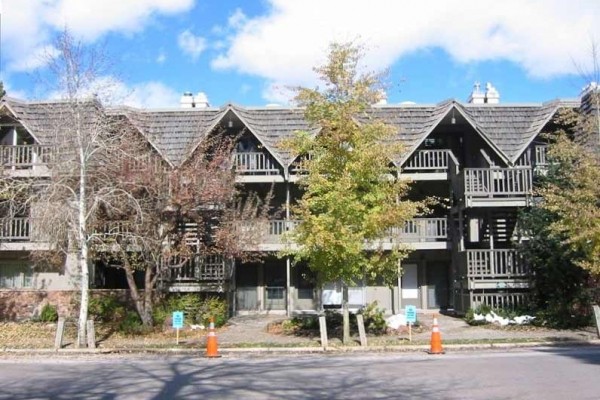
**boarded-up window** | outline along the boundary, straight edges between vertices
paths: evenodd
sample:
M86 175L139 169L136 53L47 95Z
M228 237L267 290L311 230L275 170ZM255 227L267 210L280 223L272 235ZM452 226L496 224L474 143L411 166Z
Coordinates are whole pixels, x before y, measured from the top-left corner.
M0 269L0 288L28 288L32 287L33 277L33 273L31 267L22 262L2 262Z

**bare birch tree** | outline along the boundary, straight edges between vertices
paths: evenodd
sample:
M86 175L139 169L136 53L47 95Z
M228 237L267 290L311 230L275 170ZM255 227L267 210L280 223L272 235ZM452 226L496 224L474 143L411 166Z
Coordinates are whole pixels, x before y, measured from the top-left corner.
M94 90L109 90L96 85L106 73L109 66L106 58L101 50L84 46L77 42L66 29L56 38L55 45L59 52L48 57L48 66L45 77L48 87L61 100L38 104L38 112L43 112L45 121L34 133L53 149L46 157L48 172L45 176L28 179L4 179L3 183L9 196L5 200L25 208L35 220L39 233L50 241L52 252L33 252L34 261L48 263L52 261L75 269L68 272L77 277L80 292L77 346L85 346L89 296L89 269L91 260L90 245L94 232L97 212L101 208L111 208L125 202L129 195L112 184L112 177L106 167L110 155L116 151L121 142L120 123L105 113L99 101L92 96Z

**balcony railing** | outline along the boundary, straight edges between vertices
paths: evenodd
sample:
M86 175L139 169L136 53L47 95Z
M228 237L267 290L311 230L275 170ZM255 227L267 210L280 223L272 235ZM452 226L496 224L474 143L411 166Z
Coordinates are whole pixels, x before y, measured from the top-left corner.
M447 218L418 218L407 221L403 228L394 228L390 230L390 240L395 241L397 240L406 243L423 242L446 241L448 237L447 232ZM285 233L292 232L300 222L296 220L270 220L264 228L260 228L258 234L262 234L260 242L267 244L278 244L282 243L282 237ZM247 229L256 229L251 226ZM241 224L246 227L246 222Z
M411 156L403 168L404 171L447 171L449 164L448 162L450 150L444 149L431 149L427 150L418 150Z
M269 175L278 174L280 171L277 163L271 155L261 152L246 152L242 153L233 153L233 166L238 174L264 174Z
M222 256L214 255L213 256L201 257L194 257L187 260L182 267L172 268L170 276L172 281L182 282L189 281L201 281L205 282L216 281L223 281L228 275L226 269L226 264ZM178 256L169 261L170 265L177 265L182 260Z
M405 243L423 242L446 241L448 237L447 230L447 218L417 218L406 221L404 227L400 228L392 228L391 233L391 237Z
M52 150L52 146L32 145L4 145L0 147L0 164L5 167L24 168L29 168L38 165L46 164L50 161Z
M528 269L514 249L486 249L484 250L466 250L467 272L467 278L474 280L497 279L503 279L526 278L528 274Z
M490 198L499 197L525 197L531 194L532 186L532 170L528 167L522 167L520 168L464 168L464 175L465 195L468 197L486 197Z
M15 218L11 218L3 222L1 226L0 233L0 241L19 242L30 241L31 237L31 233L30 218L26 217L19 217Z
M535 147L535 162L536 166L547 166L548 162L547 157L547 146L545 145L538 145L536 146Z

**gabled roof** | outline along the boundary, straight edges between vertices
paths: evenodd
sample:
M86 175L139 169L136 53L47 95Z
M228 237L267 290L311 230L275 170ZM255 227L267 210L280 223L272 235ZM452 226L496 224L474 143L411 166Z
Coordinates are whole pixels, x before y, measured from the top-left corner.
M366 111L365 115L358 118L361 123L367 123L371 120L378 120L397 128L395 139L403 143L405 147L405 152L401 155L394 162L401 164L419 145L431 131L439 119L440 115L447 106L446 104L441 106L425 105L378 106Z
M510 162L516 161L528 144L535 138L546 123L554 114L557 108L557 104L545 105L520 105L464 104L460 106L474 123L500 150Z
M224 110L211 108L199 109L143 110L128 108L125 113L135 127L141 131L156 147L166 160L174 166L178 166L184 161L190 147L204 137L222 115Z
M284 140L293 137L294 133L300 131L316 131L315 127L311 126L304 118L304 111L299 108L281 108L277 107L255 108L245 108L231 105L232 110L265 147L284 167L288 166L295 160L296 156L280 144Z
M297 156L281 146L282 140L293 137L296 131L306 131L316 134L320 129L305 121L303 109L279 107L245 107L229 104L220 108L146 110L123 107L105 111L94 99L81 102L91 123L101 113L125 116L172 166L178 166L191 154L198 145L225 117L228 112L233 112L248 129L284 168L289 166ZM577 107L577 102L554 101L542 104L509 105L501 104L466 104L448 100L434 105L420 105L410 104L374 106L356 119L359 123L380 120L396 128L395 139L405 144L405 152L393 161L401 165L451 112L458 112L488 144L508 163L515 162L540 132L560 107ZM5 97L0 106L14 116L40 144L48 144L52 139L52 135L71 114L72 108L68 101L55 101L30 102Z
M9 110L19 121L23 126L36 141L41 144L49 144L52 140L58 129L65 126L65 121L72 117L73 113L73 107L71 102L58 100L33 102L24 101L8 97L2 98L2 106ZM99 113L101 113L101 107L100 103L93 99L84 99L79 103L85 119L84 123L92 125L96 123Z

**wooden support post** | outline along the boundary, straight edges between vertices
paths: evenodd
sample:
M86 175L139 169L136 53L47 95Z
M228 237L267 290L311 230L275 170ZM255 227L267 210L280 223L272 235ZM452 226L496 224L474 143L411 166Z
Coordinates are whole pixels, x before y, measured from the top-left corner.
M327 333L326 320L325 316L319 316L319 323L320 329L321 343L323 350L326 351L328 346L328 338Z
M364 323L363 315L361 314L357 314L356 316L359 333L360 341L361 346L366 347L367 345L367 340Z
M64 337L65 319L63 318L59 318L57 324L57 328L55 337L55 341L54 348L57 350L61 348L62 348L63 338Z
M96 347L95 334L94 321L92 320L88 320L87 323L87 344L88 348L93 349L97 348Z
M595 318L596 325L597 329L598 336L600 339L600 306L598 305L594 305L593 307Z
M350 320L349 311L349 303L348 305L349 300L348 287L344 282L342 288L342 303L343 325L343 332L342 341L344 345L348 345L350 342L350 325L349 318Z

